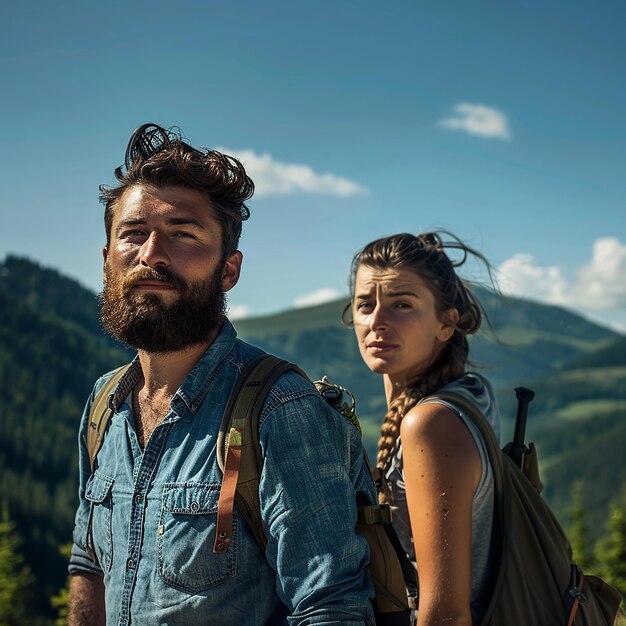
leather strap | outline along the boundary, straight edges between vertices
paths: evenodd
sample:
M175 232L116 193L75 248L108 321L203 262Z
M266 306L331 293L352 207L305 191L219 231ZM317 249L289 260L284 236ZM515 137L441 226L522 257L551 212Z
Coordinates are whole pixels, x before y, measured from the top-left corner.
M222 482L218 504L217 520L213 553L222 553L227 551L231 541L233 522L233 510L241 460L242 431L235 428L231 428L228 439L229 439Z
M572 563L571 567L570 586L567 592L568 607L569 605L567 626L573 626L576 615L579 605L584 605L587 601L587 599L583 592L584 580L584 575L581 569Z
M225 411L220 428L217 445L217 461L223 475L218 504L216 535L213 551L223 553L228 550L233 526L233 511L235 502L263 551L267 543L263 530L259 504L259 482L263 460L259 440L259 417L266 398L271 388L282 375L290 369L306 378L306 374L295 365L271 355L264 354L250 363L243 371L235 385Z

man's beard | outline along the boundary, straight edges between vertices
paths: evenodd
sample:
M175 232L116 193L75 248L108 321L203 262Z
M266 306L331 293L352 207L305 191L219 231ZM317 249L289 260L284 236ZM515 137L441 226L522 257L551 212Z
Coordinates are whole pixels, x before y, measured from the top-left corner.
M107 263L105 267L105 278L103 291L99 296L102 323L105 330L128 347L152 353L167 353L181 350L208 341L221 324L225 310L225 295L221 287L221 268L207 280L188 283L165 268L159 269L143 268L126 277L115 277ZM142 280L159 280L176 287L176 299L169 304L157 294L132 292L133 285Z

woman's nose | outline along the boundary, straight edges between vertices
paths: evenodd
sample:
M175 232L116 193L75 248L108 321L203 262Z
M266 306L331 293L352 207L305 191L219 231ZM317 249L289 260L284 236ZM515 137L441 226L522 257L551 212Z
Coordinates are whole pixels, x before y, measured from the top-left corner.
M388 326L388 322L386 312L379 303L374 309L371 316L370 321L370 326L371 330L385 330Z

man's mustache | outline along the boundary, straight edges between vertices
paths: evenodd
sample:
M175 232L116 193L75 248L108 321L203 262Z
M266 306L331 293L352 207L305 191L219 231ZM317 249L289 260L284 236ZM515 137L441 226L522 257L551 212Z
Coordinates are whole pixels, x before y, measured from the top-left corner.
M170 270L166 268L140 268L124 279L122 284L124 291L129 291L140 282L148 280L151 281L158 281L172 286L180 290L184 290L186 286L185 282Z

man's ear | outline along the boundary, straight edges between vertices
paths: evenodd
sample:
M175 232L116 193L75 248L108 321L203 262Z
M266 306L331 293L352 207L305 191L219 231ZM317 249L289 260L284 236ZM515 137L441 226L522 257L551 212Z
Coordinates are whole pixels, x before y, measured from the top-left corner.
M459 318L459 311L455 308L451 308L443 312L441 319L441 328L436 338L442 343L444 343L452 337L456 329Z
M243 257L242 253L240 251L236 251L226 259L222 273L222 278L221 282L222 290L226 292L233 288L237 283L239 279Z
M106 283L106 279L107 273L106 268L108 256L108 248L109 247L105 246L102 248L103 262L103 283Z

